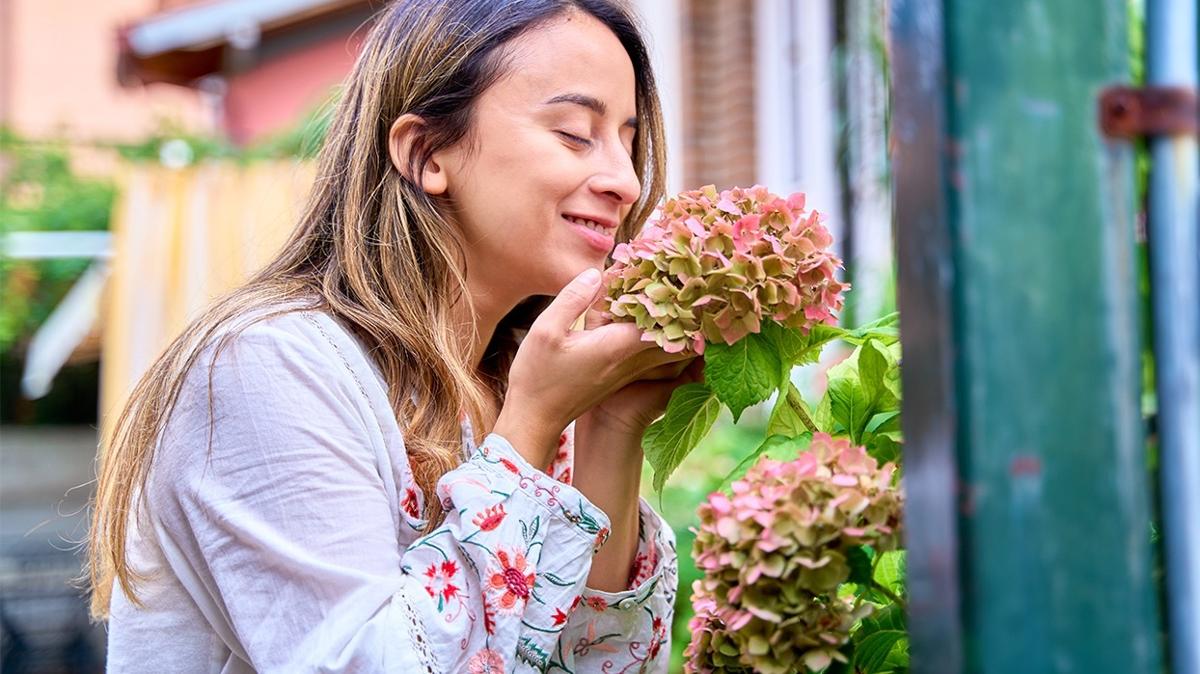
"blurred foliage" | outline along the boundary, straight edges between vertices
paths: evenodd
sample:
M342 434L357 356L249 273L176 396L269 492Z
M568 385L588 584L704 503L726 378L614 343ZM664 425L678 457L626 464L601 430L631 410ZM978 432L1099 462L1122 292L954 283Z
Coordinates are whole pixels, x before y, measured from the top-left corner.
M26 231L106 231L118 190L109 177L83 176L73 169L71 157L81 146L66 139L36 140L22 137L10 129L0 128L0 246L6 233ZM69 404L59 405L50 399L33 405L17 400L23 355L28 342L92 261L88 259L17 260L9 258L0 247L0 367L6 374L0 382L0 418L68 422L79 415ZM241 148L221 138L184 133L170 122L161 122L157 131L138 143L89 143L85 149L114 152L120 157L133 162L160 162L177 167L208 160L244 163L263 160L311 158L317 154L327 132L336 98L336 92L290 128ZM75 375L65 369L55 381L64 388L84 390L88 386L69 382ZM96 377L93 364L83 366L81 377ZM81 405L94 420L94 405Z
M0 156L6 168L0 176L0 234L16 231L84 231L107 230L116 189L110 181L77 176L71 169L67 146L60 142L34 142L21 139L8 130L0 130ZM0 291L4 295L0 308L0 358L22 344L46 318L90 263L88 259L13 260L0 252Z
M316 156L326 136L338 95L336 89L325 101L303 116L298 123L282 131L245 146L237 146L224 138L208 135L198 135L185 132L164 123L158 132L135 144L113 144L114 149L124 158L131 161L163 161L164 154L185 143L184 163L215 159L237 162L247 162L277 159L308 159Z
M683 667L683 651L692 638L687 624L693 614L691 600L692 586L701 576L695 565L691 552L695 536L691 529L700 525L697 509L710 493L717 490L726 475L735 469L742 460L757 448L765 432L765 425L754 425L744 418L740 425L734 425L729 413L725 411L708 434L675 473L659 495L651 490L652 474L649 464L645 464L642 483L645 498L655 506L674 530L677 541L679 572L679 584L672 629L672 648L670 672L680 672Z

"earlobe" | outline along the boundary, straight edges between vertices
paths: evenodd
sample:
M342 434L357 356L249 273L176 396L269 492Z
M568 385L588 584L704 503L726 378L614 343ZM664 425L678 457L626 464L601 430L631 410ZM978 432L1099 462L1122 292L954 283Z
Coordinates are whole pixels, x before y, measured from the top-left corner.
M420 151L425 129L425 121L417 115L406 113L395 120L390 128L388 138L388 150L390 159L394 167L411 182L418 176L413 176L415 155ZM430 157L422 169L419 183L425 192L432 195L444 194L448 186L445 172L436 159Z

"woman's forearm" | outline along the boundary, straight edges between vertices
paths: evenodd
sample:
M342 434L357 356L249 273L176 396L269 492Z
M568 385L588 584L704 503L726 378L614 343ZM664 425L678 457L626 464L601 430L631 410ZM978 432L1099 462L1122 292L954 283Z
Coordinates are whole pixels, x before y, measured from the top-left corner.
M607 514L611 522L611 531L607 542L594 557L587 584L592 589L610 592L618 592L627 589L630 570L638 547L640 476L643 456L639 437L596 426L584 415L575 424L575 452L573 484L595 505Z

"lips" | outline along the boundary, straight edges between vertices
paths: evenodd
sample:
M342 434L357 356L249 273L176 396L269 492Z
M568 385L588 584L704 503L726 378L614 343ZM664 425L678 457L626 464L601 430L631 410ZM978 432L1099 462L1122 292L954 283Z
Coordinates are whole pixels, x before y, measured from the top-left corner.
M615 243L615 227L605 228L595 221L573 216L564 215L563 219L592 247L599 252L606 254L611 251Z

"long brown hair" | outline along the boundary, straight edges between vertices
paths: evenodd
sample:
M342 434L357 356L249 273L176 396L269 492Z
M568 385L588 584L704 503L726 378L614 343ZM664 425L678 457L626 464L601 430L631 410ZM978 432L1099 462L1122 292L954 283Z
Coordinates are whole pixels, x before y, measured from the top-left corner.
M496 398L504 395L508 370L523 332L545 305L546 298L529 299L500 322L477 371L451 309L461 300L474 313L466 286L462 239L443 202L431 197L392 165L387 146L389 127L401 114L412 113L425 119L425 133L414 151L415 177L433 153L469 137L473 103L503 73L506 42L569 11L584 11L609 27L627 51L635 70L638 129L634 144L634 162L642 193L618 231L619 240L627 240L651 212L664 191L665 153L662 116L648 53L631 11L621 0L397 0L378 13L345 85L318 158L315 182L295 232L274 260L240 287L215 302L174 340L137 384L102 446L83 582L90 584L93 619L107 618L114 580L134 605L140 606L135 585L144 579L126 564L126 537L135 494L142 494L158 440L178 397L184 377L210 340L219 349L247 326L246 315L259 321L302 306L327 312L356 332L383 374L418 485L425 495L425 517L435 523L443 516L433 489L441 475L458 465L461 455L460 413L466 412L481 437L494 422Z

